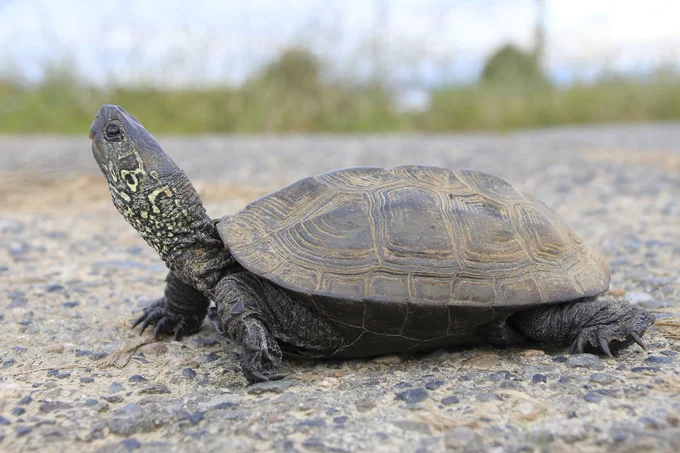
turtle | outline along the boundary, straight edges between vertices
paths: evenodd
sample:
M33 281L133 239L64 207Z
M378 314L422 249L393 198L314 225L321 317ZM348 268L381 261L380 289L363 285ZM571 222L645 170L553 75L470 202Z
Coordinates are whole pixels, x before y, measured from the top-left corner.
M302 179L256 200L237 213L211 220L191 182L137 119L117 105L103 105L95 117L89 133L94 158L106 179L115 207L159 255L168 267L164 296L145 308L133 327L141 324L141 331L152 325L154 336L169 334L177 338L198 332L206 317L219 333L241 345L240 367L248 383L281 379L282 357L325 358L353 358L445 348L529 343L568 348L570 353L599 352L608 355L635 342L646 350L642 337L655 318L648 310L623 302L599 298L609 287L610 267L555 211L532 196L518 192L507 181L482 171L413 165L393 168L361 167L343 169Z

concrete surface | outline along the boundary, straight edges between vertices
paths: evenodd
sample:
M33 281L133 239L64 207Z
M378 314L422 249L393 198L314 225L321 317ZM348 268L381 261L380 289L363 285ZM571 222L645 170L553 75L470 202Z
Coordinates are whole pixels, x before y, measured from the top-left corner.
M92 158L87 137L0 137L0 451L134 451L427 452L459 451L523 452L680 451L680 126L675 123L529 131L506 135L315 137L159 137L166 150L193 179L213 217L238 210L250 200L304 176L346 166L363 165L393 166L414 163L491 171L557 209L587 241L600 249L612 265L612 288L606 297L627 300L655 311L658 323L646 336L650 353L631 346L612 360L586 354L569 358L563 349L540 350L537 344L496 350L492 347L330 362L285 362L287 380L248 387L238 368L237 348L206 325L199 334L179 342L141 337L128 326L141 309L161 294L165 269L157 256L118 215Z

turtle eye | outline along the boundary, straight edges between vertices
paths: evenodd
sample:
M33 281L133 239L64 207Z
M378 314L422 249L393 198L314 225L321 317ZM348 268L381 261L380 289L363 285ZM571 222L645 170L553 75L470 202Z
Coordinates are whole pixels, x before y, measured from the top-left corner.
M104 136L107 141L112 142L122 141L122 129L118 124L112 123L107 125L104 131Z

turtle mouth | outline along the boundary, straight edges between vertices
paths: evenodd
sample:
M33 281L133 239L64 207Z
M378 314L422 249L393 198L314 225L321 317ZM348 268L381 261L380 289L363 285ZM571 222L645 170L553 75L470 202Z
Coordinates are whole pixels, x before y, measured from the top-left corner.
M95 141L93 139L92 144L92 151L94 156L96 160L101 162L105 160L105 156L97 145Z

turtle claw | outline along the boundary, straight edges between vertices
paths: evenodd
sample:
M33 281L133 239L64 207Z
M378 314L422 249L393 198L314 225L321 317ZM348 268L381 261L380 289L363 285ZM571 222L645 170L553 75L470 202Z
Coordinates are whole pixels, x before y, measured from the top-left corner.
M172 334L175 340L180 340L183 335L190 334L199 330L203 319L202 316L185 315L176 313L168 306L165 298L161 298L153 304L145 308L143 314L135 320L132 326L133 328L141 324L140 335L142 335L148 326L154 325L153 336L157 338L164 334Z
M185 327L186 327L184 322L180 322L175 328L173 337L174 341L180 341L182 338L185 332L184 331Z
M156 323L153 332L153 336L157 338L158 338L159 334L163 331L164 326L168 323L168 318L164 317L163 317Z
M585 338L581 335L580 334L572 344L569 351L569 354L581 354L584 352L585 344Z
M635 332L630 332L630 336L644 351L648 352L648 349L646 345L639 335Z
M143 335L143 334L147 327L153 323L149 318L145 318L142 324L141 325L140 332L140 336Z
M598 340L600 347L605 354L610 358L614 358L610 350L608 342L605 338L601 337Z
M249 383L272 381L281 379L287 375L276 372L281 363L282 357L282 353L275 339L259 321L253 319L248 323L243 331L244 335L241 339L241 343L244 350L240 360L241 368L245 376Z

